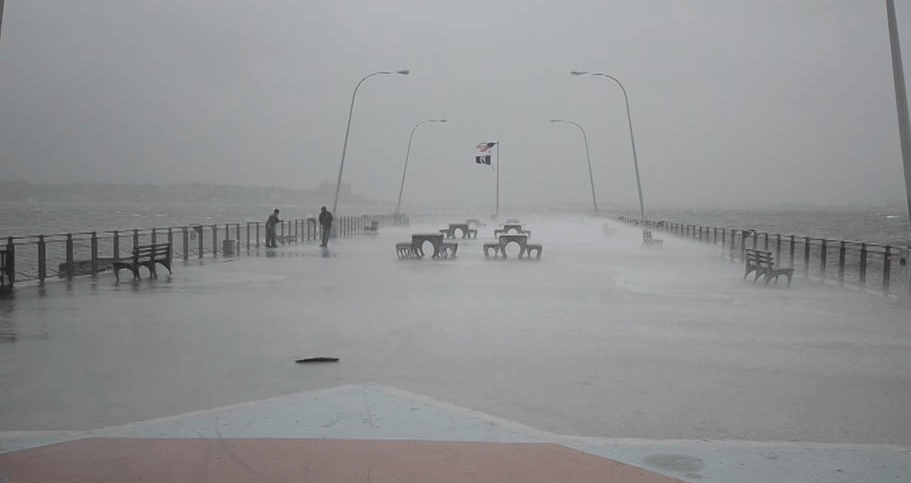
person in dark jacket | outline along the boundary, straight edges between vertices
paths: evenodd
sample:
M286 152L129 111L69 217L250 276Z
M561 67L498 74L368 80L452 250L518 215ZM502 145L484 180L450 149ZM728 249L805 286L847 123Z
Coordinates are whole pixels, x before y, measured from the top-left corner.
M320 247L327 247L333 219L333 215L327 210L326 206L322 206L321 211L318 218L321 228L321 243Z
M278 218L279 213L279 209L276 208L272 214L269 217L265 225L266 229L266 247L277 247L276 236L276 225L282 221Z

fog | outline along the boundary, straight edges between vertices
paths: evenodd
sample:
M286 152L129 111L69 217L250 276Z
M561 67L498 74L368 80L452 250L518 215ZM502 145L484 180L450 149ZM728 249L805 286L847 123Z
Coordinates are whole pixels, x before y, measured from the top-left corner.
M501 205L586 203L591 197L582 134L572 125L547 123L552 118L572 120L586 129L599 205L636 205L637 195L623 91L606 77L569 76L571 69L615 75L627 89L646 206L802 203L878 205L905 200L884 2L828 1L598 1L550 2L389 0L384 2L314 1L155 0L7 0L0 41L0 179L39 182L95 181L162 184L188 181L311 188L337 177L352 90L363 76L379 70L411 69L410 76L373 76L360 86L354 111L343 180L358 194L385 201L396 200L410 131L419 121L446 117L448 124L425 124L415 131L403 201L405 209L428 203L472 204L493 202L496 172L474 163L473 146L482 141L500 141ZM896 1L907 66L911 64L911 1Z

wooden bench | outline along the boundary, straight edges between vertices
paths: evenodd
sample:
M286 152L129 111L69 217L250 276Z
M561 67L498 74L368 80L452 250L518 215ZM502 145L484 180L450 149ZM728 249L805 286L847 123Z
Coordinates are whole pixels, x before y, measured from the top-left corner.
M468 238L477 238L477 229L471 229L467 223L455 223L453 224L449 224L449 227L445 229L440 229L439 232L444 235L448 238L456 238L456 230L461 230L463 239Z
M789 288L793 274L794 268L775 268L774 264L774 260L771 252L755 250L747 248L744 253L745 267L745 272L743 278L744 281L749 274L755 272L754 279L754 284L760 276L765 276L765 286L774 278L777 285L778 276L786 276L788 280L787 287Z
M366 234L377 234L378 232L379 221L372 221L369 225L365 225L364 230Z
M134 276L134 280L140 279L139 267L146 267L153 278L157 278L155 264L162 264L171 273L171 263L172 255L170 243L159 243L157 244L138 246L133 248L131 257L115 260L112 263L113 270L118 281L119 281L119 270L124 269L130 270Z
M527 253L529 260L533 252L536 254L536 259L540 259L542 251L542 245L538 244L527 244L528 236L523 234L504 234L499 236L497 243L485 243L483 247L485 258L490 258L490 252L492 249L494 258L507 258L506 247L509 243L516 243L520 248L518 258L523 258Z
M5 248L0 249L0 295L12 292L15 271L14 256L14 250Z
M643 230L643 247L648 248L652 248L663 249L663 240L654 238L650 230Z

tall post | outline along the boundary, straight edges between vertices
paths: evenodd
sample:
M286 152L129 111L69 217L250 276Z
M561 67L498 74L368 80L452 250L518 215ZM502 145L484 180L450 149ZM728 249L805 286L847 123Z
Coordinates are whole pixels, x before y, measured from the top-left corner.
M343 172L344 164L349 136L351 123L356 96L358 89L363 82L370 77L376 75L397 73L401 75L409 75L409 70L401 70L396 72L382 71L371 73L361 79L356 85L353 92L350 105L341 159L334 198L332 212L336 213Z
M892 58L893 74L898 117L898 124L903 165L905 178L906 196L909 219L911 219L911 121L909 117L908 102L905 84L898 29L894 4L894 0L886 0L888 25Z
M580 71L572 71L570 75L583 75L590 74L590 75L606 77L614 81L620 87L624 97L631 143L632 155L633 157L640 211L640 220L644 222L645 218L643 197L639 171L637 153L631 117L630 106L627 92L623 84L616 78L608 74L602 73L592 73Z
M574 125L579 128L583 135L584 145L586 153L591 189L594 214L598 213L592 169L589 148L587 140L587 135L583 127L576 122L559 119L553 119L549 122L561 122Z
M495 213L498 217L499 209L499 187L500 171L499 158L500 146L500 142L497 142L496 146L497 148L497 152L496 183L496 209Z
M396 210L394 214L399 215L400 211L401 203L408 165L414 134L417 128L424 123L439 122L446 123L447 119L431 119L422 121L416 124L411 131L408 143L402 177Z

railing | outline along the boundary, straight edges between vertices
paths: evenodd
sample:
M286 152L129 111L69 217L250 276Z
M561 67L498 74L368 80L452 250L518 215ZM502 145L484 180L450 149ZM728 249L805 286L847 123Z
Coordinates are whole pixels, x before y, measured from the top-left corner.
M710 245L720 246L722 256L732 260L743 260L743 253L746 248L762 249L773 254L776 265L795 268L795 276L801 276L806 279L879 292L887 296L897 294L896 284L903 285L902 272L908 262L908 248L886 245L773 233L727 228L722 228L649 220L644 223L631 218L619 217L620 221Z
M95 232L57 233L59 234L8 237L5 250L15 254L15 264L8 268L19 282L43 282L50 277L71 278L81 275L93 275L110 268L113 260L129 255L135 246L165 242L170 242L174 260L224 256L225 240L231 240L241 252L265 247L266 230L262 222L241 223L207 224ZM304 243L320 239L320 228L315 217L306 219L284 220L276 227L276 239L283 244ZM332 228L332 237L346 237L363 235L366 227L374 221L392 224L392 215L337 216Z

